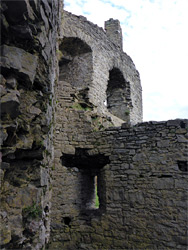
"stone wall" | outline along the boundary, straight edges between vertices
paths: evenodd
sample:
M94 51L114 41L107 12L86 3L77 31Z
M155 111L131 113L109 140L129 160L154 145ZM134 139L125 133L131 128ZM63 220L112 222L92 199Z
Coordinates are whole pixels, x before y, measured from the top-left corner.
M57 103L54 136L55 158L53 166L53 181L51 237L47 249L167 249L186 249L187 202L186 198L187 192L187 120L143 123L131 127L126 123L119 127L111 127L115 124L121 124L123 120L113 120L116 114L114 110L116 102L116 97L122 98L121 94L123 91L132 106L140 98L140 93L137 89L133 91L133 87L138 86L134 77L138 75L131 60L126 55L122 63L126 69L118 64L120 50L109 40L103 30L88 22L85 18L77 16L64 12L63 36L60 40L60 56L59 64L60 68L59 81L55 90L55 94ZM140 105L139 112L133 112L129 109L130 114L129 118L124 120L128 122L134 117L134 123L142 119ZM108 102L112 104L107 113L103 104L105 98L109 98ZM129 83L125 75L135 80L126 88ZM114 67L109 68L109 60L113 59ZM97 195L99 200L99 208L96 204ZM117 62L113 57L115 53ZM134 94L135 98L131 99ZM135 118L139 115L139 119Z
M53 157L52 132L53 132L54 86L58 72L56 52L58 48L57 39L59 31L60 19L60 1L49 1L45 0L31 1L21 0L23 1L1 1L0 5L1 19L1 40L0 49L1 83L0 87L1 99L1 167L0 172L1 176L0 227L1 236L0 245L0 249L42 249L49 239L50 229L50 221L49 216L51 191L50 182L50 174Z
M110 79L110 71L118 72L116 79L124 77L124 81L123 85L118 87L118 94L116 98L116 104L113 108L115 116L119 116L123 120L135 124L142 121L142 92L139 75L132 60L126 53L122 52L122 45L116 46L120 44L122 39L122 34L118 33L118 38L116 32L116 25L118 30L122 29L118 26L118 21L111 19L106 24L107 33L102 29L90 22L84 17L74 15L65 11L63 14L62 37L62 42L65 38L81 40L84 45L90 49L92 60L92 66L89 71L91 79L87 84L89 101L94 105L95 105L98 111L103 114L108 112L108 115L113 115L112 110L108 110L106 105L105 105L108 100L107 93L106 93ZM72 47L77 46L75 42L69 42L70 49L65 51L70 53ZM64 61L67 58L63 50L63 52ZM73 62L74 58L72 58ZM119 112L115 111L119 110Z
M93 131L98 131L102 130L106 127L112 126L112 122L104 116L100 116L95 110L93 105L85 100L85 92L78 91L76 87L73 87L71 83L60 80L56 89L56 100L57 104L56 109L56 117L54 135L54 151L53 178L52 188L53 193L52 197L51 224L51 240L48 246L49 249L61 249L75 247L75 241L70 242L71 238L66 232L69 228L68 224L71 222L78 226L80 222L80 211L83 211L87 203L89 207L92 206L92 200L90 196L82 194L84 189L87 192L94 194L94 189L92 189L94 179L87 179L88 174L82 171L85 163L81 159L81 155L87 153L87 150L91 150L95 151L95 146L93 143ZM98 161L104 159L102 154L97 160L89 159L89 163L95 164L92 169L93 171L92 175L95 175L95 166ZM75 166L73 166L69 159L76 154L75 162L77 162ZM60 79L62 75L61 70L65 68L60 67ZM92 186L89 189L84 186L88 184ZM77 169L82 166L81 172ZM75 233L75 237L80 235Z
M68 134L66 150L62 153L59 139L59 151L56 157L55 171L56 175L54 182L55 187L54 200L54 217L52 224L52 236L49 249L175 249L187 249L187 193L188 181L187 176L188 166L187 162L188 120L175 120L164 122L156 122L142 123L130 128L125 124L118 128L109 128L103 131L91 132L85 123L84 131L86 132L83 136L79 126L86 115L83 111L77 113L81 115L80 123L76 123L76 113L72 113L74 122L67 128ZM94 182L96 175L99 200L100 204L98 209L94 204L95 200L94 194L95 190ZM71 135L73 135L76 141L72 140Z
M116 249L187 249L187 230L186 228L188 220L187 215L188 205L187 201L188 183L187 175L188 171L188 153L187 149L188 141L188 120L173 120L165 122L157 122L141 123L134 127L126 127L126 124L119 129L110 129L99 135L98 139L101 144L99 152L109 154L110 149L110 164L105 167L107 177L105 186L106 194L106 216L109 216L109 223L111 232L114 236L113 247Z
M115 20L111 18L109 20L105 22L105 30L107 35L112 42L118 47L122 50L123 48L123 42L122 31L119 20Z
M60 21L61 1L49 1L1 1L1 26L3 34L1 42L1 83L0 87L1 99L1 193L0 224L2 249L126 249L186 249L187 245L187 175L188 169L187 162L188 120L178 120L159 122L137 123L142 121L142 99L139 75L130 57L123 52L121 46L121 32L112 38L113 32L117 31L116 20L110 20L106 25L107 32L88 21L83 17L64 12ZM59 29L61 20L61 34L58 41Z

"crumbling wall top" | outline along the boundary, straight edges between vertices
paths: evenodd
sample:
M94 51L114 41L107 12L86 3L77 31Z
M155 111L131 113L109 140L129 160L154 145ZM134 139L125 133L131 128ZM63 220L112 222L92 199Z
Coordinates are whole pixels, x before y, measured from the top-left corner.
M116 46L122 50L123 48L122 41L123 43L122 31L119 20L116 20L112 18L111 18L107 21L105 21L105 29L106 33L109 38Z

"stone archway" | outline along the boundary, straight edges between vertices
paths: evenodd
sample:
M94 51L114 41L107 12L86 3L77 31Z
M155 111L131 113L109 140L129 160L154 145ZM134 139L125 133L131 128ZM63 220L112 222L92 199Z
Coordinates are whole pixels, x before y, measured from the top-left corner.
M90 47L90 46L80 39L76 37L64 37L59 47L59 70L60 74L59 77L60 82L62 80L71 83L72 86L78 89L83 89L87 87L91 84L93 68L92 61L92 51Z
M130 108L129 107L128 103L128 99L130 99L130 92L129 83L125 81L124 77L122 73L119 69L114 67L113 69L109 71L109 77L106 94L107 94L107 108L109 112L116 116L125 121L129 121Z

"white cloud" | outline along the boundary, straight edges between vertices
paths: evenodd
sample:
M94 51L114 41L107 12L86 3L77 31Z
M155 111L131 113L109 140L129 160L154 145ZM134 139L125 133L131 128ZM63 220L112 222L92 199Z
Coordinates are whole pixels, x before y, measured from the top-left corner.
M79 15L83 15L87 17L88 19L101 27L104 27L104 21L105 21L112 17L122 19L129 15L124 9L118 9L113 7L111 1L107 1L95 0L96 1L91 0L83 1L82 8L81 6L80 8L82 1L76 0L68 0L70 1L65 1L65 9L75 14Z
M188 117L188 102L187 104L188 82L187 66L188 64L188 42L187 29L188 17L187 13L188 5L188 0L110 0L65 0L65 9L75 14L86 16L89 20L102 27L105 21L112 17L120 20L122 27L124 38L124 51L131 56L140 74L143 88L144 110L144 120L162 120L178 118L184 118Z

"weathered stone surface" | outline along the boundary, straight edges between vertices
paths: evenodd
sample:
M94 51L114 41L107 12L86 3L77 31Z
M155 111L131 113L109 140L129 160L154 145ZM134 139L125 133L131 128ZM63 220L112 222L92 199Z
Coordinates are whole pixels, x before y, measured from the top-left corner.
M0 86L0 96L2 96L6 94L7 92L6 88L1 85Z
M0 84L1 104L1 152L0 156L1 166L0 172L1 182L1 206L2 214L7 214L1 218L0 224L0 248L5 249L40 249L44 248L49 239L50 233L50 220L49 216L50 204L50 171L53 159L52 133L53 129L53 119L52 115L54 110L53 89L57 74L57 67L56 52L58 47L57 38L59 30L60 12L60 5L61 1L33 0L35 1L22 0L24 1L1 1L0 5L1 15L0 19L2 36L0 41L1 53L0 65L1 67ZM45 42L44 46L40 44L39 39L41 31ZM43 54L45 54L48 62L44 60Z
M5 141L7 139L8 135L6 131L6 130L1 127L0 128L0 145L4 144L3 143L3 141Z
M112 42L118 47L122 50L123 46L122 41L123 43L122 38L122 31L119 20L115 20L111 18L110 20L109 18L109 20L105 22L105 30L107 35Z
M23 25L14 25L16 26L11 26L11 28L10 28L12 33L19 38L24 39L32 39L32 31L30 27L26 25L25 26Z
M34 139L31 135L31 137L27 137L24 135L20 135L19 138L19 140L16 146L18 150L19 149L32 149L33 141L34 143Z
M31 114L38 115L42 112L40 109L33 106L32 106L29 111Z
M16 91L9 93L5 95L1 98L1 109L2 115L8 114L9 115L13 118L17 117L19 114L19 104L20 104L17 93Z
M11 240L11 231L10 227L8 227L6 223L2 223L1 221L0 226L0 230L1 232L0 236L1 244L4 245L8 244Z
M13 69L18 71L20 77L23 77L31 83L33 83L36 74L36 70L38 62L38 57L27 52L22 49L16 47L4 45L3 44L0 48L1 53L0 64L1 68L2 66L2 70L5 68L9 69Z
M3 76L3 75L0 74L0 82L1 86L5 86L6 80Z
M69 109L70 115L68 119L64 119L62 124L64 129L60 129L61 122L59 119L58 131L56 138L55 148L59 152L56 156L56 164L54 167L54 191L55 195L52 200L53 208L52 221L62 217L68 218L60 223L62 226L60 230L51 231L53 242L50 242L49 249L56 243L61 248L68 249L66 243L76 244L81 248L84 243L84 247L100 249L106 248L119 249L124 249L125 245L129 249L133 248L138 249L152 248L156 246L162 249L167 247L176 248L180 245L185 250L183 232L187 222L186 211L186 199L188 182L185 167L180 167L186 165L186 156L185 156L187 141L175 139L177 138L186 138L187 129L180 129L183 120L177 120L172 137L172 121L169 126L167 122L163 122L141 123L133 127L129 125L97 132L93 133L87 133L84 121L81 126L81 121L77 119L76 111ZM99 180L98 184L100 199L100 207L95 213L92 209L86 210L87 218L78 211L82 211L81 206L83 202L83 197L82 189L86 194L90 188L87 182L87 172L83 178L82 173L79 168L67 162L58 160L61 147L61 142L57 138L66 132L67 148L84 148L85 142L80 141L76 136L73 137L73 130L82 127L87 136L85 141L92 143L89 146L88 155L92 155L96 152L104 153L111 156L109 164L102 168L100 176L97 172ZM67 240L61 243L59 238L54 238L57 234ZM168 239L163 237L158 233L162 231L164 235L168 235ZM89 170L92 168L91 164L87 164L86 158L84 159ZM75 124L72 128L69 122L70 117L72 122ZM77 236L76 238L71 237L76 230ZM71 152L76 156L78 151L76 150ZM60 105L57 112L62 113ZM61 95L59 90L57 97ZM57 175L59 179L59 184L57 181ZM179 239L173 236L178 235ZM58 206L62 202L63 206ZM75 112L74 120L72 117ZM89 120L83 116L83 119ZM93 143L94 149L91 148Z
M185 135L177 135L177 138L178 142L179 142L182 143L180 142L184 143L182 142L186 143L188 139L188 133Z
M6 79L6 85L7 87L12 89L16 89L17 85L17 81L14 77L10 77Z
M109 117L117 116L121 118L121 122L119 125L125 121L134 124L142 121L142 102L141 87L139 75L131 58L126 55L126 53L122 53L121 46L121 32L116 36L114 25L119 30L117 20L110 20L107 28L108 32L106 33L100 28L84 19L80 16L76 16L64 11L64 22L62 26L62 44L60 47L62 54L73 56L73 60L69 62L65 59L66 63L62 64L62 69L60 73L60 79L71 83L75 86L82 88L89 87L88 95L89 101L102 113L107 113ZM77 42L76 48L87 46L91 50L84 53L79 50L77 54L71 55L70 48ZM69 49L63 46L64 41L69 45ZM101 62L103 62L103 67L101 67ZM116 83L120 82L120 86ZM108 90L113 89L113 92ZM82 43L82 46L78 45ZM71 29L69 28L71 24Z
M22 0L24 1L12 1L14 2L7 1L6 3L8 10L6 10L6 15L8 19L11 24L19 23L25 21L25 18L29 18L33 20L34 20L34 14L33 10L30 5L30 3L26 0Z
M118 21L110 20L106 25L106 31L89 22L86 18L65 12L61 29L60 45L59 50L57 36L60 28L59 17L60 1L34 0L36 1L4 1L0 5L2 12L1 18L3 35L1 47L2 53L1 99L4 104L3 109L1 139L2 146L0 175L1 179L1 220L0 224L1 236L0 247L4 249L145 249L186 249L187 203L187 120L142 123L132 126L142 120L142 99L139 75L132 60L121 49L122 38L121 33L114 33L117 29L121 32ZM95 204L97 191L99 201L99 208ZM58 65L57 51L60 59L58 70ZM59 70L61 75L57 80Z

